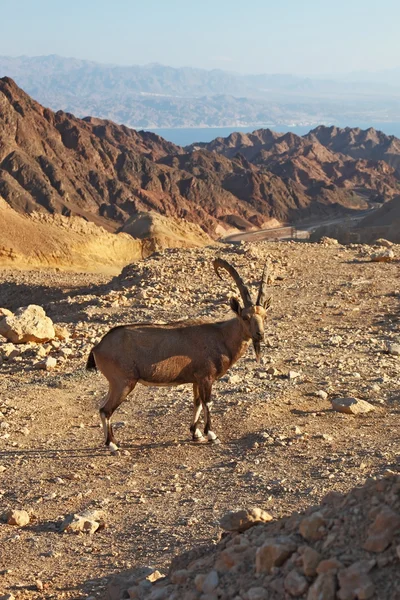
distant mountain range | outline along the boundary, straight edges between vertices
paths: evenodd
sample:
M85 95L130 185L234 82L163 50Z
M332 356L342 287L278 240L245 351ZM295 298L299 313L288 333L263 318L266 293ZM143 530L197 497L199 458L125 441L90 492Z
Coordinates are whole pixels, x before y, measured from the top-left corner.
M265 128L249 134L235 133L226 138L218 138L209 144L198 144L183 149L150 132L139 132L106 120L90 117L80 119L62 111L54 112L36 102L8 77L0 80L0 194L12 208L23 214L38 211L45 213L81 216L112 231L124 230L131 217L141 212L153 211L168 217L179 217L198 225L215 238L232 228L245 229L350 214L357 210L388 201L400 195L400 139L373 130L345 129L318 127L302 138L291 133L281 135Z
M0 57L0 76L9 76L38 101L54 110L63 110L81 117L89 115L112 120L135 128L252 126L267 125L313 125L321 123L400 121L400 69L369 74L358 73L340 78L314 78L289 75L243 75L221 70L207 70L191 68L174 68L157 64L142 66L129 66L106 65L93 62L50 55L38 57Z

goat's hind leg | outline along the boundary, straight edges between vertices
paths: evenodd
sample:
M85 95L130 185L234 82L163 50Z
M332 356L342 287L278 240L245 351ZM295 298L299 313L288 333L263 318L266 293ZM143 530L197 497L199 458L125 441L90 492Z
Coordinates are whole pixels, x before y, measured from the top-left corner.
M200 396L203 408L204 414L205 425L204 432L207 436L209 443L219 444L221 443L219 439L216 434L212 431L211 416L211 411L212 403L211 398L212 382L204 381L199 386Z
M116 441L111 423L111 417L114 412L126 398L136 385L136 381L132 383L123 385L110 382L109 386L109 390L99 411L105 438L105 445L112 451L118 450L118 446Z
M198 385L195 382L193 385L193 415L192 422L190 428L192 435L192 442L199 443L205 441L203 435L198 427L200 417L202 409L202 405L199 393Z

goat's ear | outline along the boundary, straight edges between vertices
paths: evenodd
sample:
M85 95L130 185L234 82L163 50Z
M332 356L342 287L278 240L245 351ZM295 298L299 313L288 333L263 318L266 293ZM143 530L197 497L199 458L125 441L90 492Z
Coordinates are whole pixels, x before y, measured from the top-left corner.
M239 316L241 315L242 309L239 302L237 298L233 297L231 297L230 300L230 306L233 311Z
M267 310L270 308L271 304L271 302L272 298L270 296L264 303L264 309Z

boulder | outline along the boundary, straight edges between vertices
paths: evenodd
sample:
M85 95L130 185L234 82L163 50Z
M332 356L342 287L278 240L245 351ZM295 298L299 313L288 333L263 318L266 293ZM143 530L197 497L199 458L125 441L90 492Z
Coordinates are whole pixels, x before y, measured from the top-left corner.
M368 573L376 564L375 560L361 560L347 568L340 571L338 575L339 589L336 596L341 600L354 600L357 598L365 600L374 597L375 591L375 587Z
M336 596L336 580L335 575L331 572L319 574L317 578L314 582L309 589L307 596L307 600L335 600Z
M366 401L351 397L346 398L336 398L332 399L332 407L335 411L347 414L355 415L367 413L375 410L374 406L367 402Z
M364 549L369 551L378 553L384 551L392 541L394 536L400 529L400 515L393 511L390 507L385 505L380 510L376 516L374 521L369 528L367 534L367 538L364 544Z
M274 566L280 567L295 551L297 546L291 538L286 536L278 536L274 538L267 538L262 546L257 549L256 556L256 574L265 573L269 573Z
M0 321L0 334L11 342L16 343L39 342L46 342L53 339L55 336L54 326L51 320L46 314L42 307L35 305L28 305L30 306L20 308L12 315L5 316Z
M293 597L298 597L303 595L308 589L309 585L305 577L293 569L286 575L284 582L284 587L287 592Z
M392 342L390 343L388 343L387 348L388 353L394 356L400 356L400 343Z
M303 538L309 541L315 541L320 539L324 537L325 533L325 529L326 521L322 513L317 511L306 517L302 519L299 527L299 531Z
M395 257L394 253L392 249L385 249L387 250L383 250L376 253L371 254L370 259L373 262L389 262L393 261Z
M43 360L38 362L33 366L38 369L47 371L52 370L56 367L57 363L57 360L53 357L48 356Z
M252 508L236 511L231 511L227 513L221 518L220 523L221 528L227 531L232 531L243 532L259 523L271 521L273 517L267 512L259 508L256 507Z
M92 534L98 530L104 528L103 512L96 510L90 510L77 514L71 514L67 516L61 524L60 529L61 532L74 533L78 533L82 532Z
M17 510L9 510L6 514L6 520L7 524L16 526L21 527L28 525L30 521L30 518L28 512L24 510Z

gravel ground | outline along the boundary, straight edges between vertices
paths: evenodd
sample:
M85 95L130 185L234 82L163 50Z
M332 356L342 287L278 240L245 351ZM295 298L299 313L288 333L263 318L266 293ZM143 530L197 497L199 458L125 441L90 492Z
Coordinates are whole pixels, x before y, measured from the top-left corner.
M399 341L400 262L371 263L369 247L287 242L257 242L189 250L168 250L126 268L120 277L110 280L103 275L37 271L1 271L0 306L13 310L29 303L40 304L54 321L67 327L72 337L56 345L23 345L20 354L4 361L0 368L0 515L10 509L24 509L30 513L30 523L23 527L0 523L0 591L22 598L105 598L108 577L124 569L150 564L165 572L172 557L194 546L218 542L220 536L219 519L227 510L257 505L278 518L316 503L330 490L345 492L372 476L398 471L400 378L398 356L388 353L388 345ZM196 316L219 318L229 315L228 298L235 289L230 279L219 281L210 264L216 254L233 263L255 294L265 258L270 262L272 302L262 363L256 364L252 349L215 385L214 424L222 445L191 445L189 432L192 404L190 385L172 389L138 387L113 417L121 450L116 456L105 451L97 408L106 388L104 377L83 370L91 346L114 324L142 321L167 321ZM93 535L60 533L59 526L65 515L89 508L102 508L106 526ZM367 415L352 416L333 411L330 399L351 396L366 400L376 409ZM37 369L39 347L58 360L55 369L48 372ZM5 340L0 345L0 355L6 357L10 349Z

